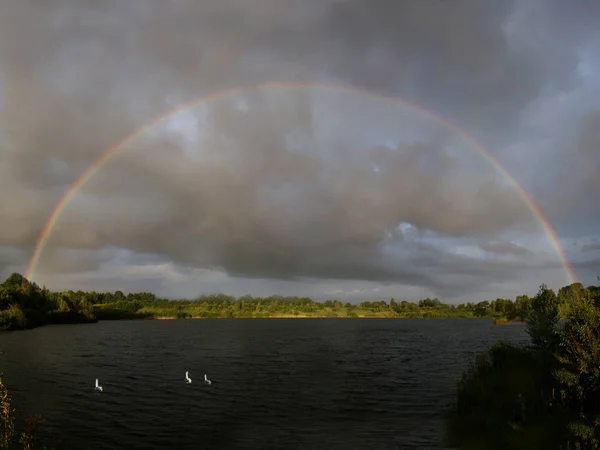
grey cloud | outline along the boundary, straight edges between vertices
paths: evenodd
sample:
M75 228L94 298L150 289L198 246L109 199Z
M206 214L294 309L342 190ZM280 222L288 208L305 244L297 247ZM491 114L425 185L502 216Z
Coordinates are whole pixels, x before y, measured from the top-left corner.
M600 184L598 180L598 167L600 167L600 128L600 108L586 116L579 130L575 145L573 159L571 160L572 168L578 179L579 188L584 193L588 193L592 195L600 193ZM596 214L600 214L600 207L596 201L592 204L588 205Z
M600 251L600 242L590 242L581 246L581 250L584 252L596 251Z
M110 260L110 256L101 253L75 249L68 249L55 247L48 249L45 256L46 260L50 262L44 269L50 275L66 273L71 275L98 270L101 264Z
M14 246L0 246L0 277L7 277L11 273L18 270L16 266L15 261L23 260L24 254L23 250L19 247L12 245Z
M275 280L259 276L253 280L252 274L245 271L242 278L217 279L213 281L192 273L192 278L186 278L190 270L180 266L174 268L177 274L176 280L166 272L162 278L156 276L165 269L145 271L141 265L141 272L120 269L119 265L129 262L114 263L114 270L101 271L91 276L71 271L66 279L59 271L48 279L46 274L40 279L51 287L61 284L57 280L67 280L68 287L102 290L102 286L108 286L110 290L122 289L126 292L144 289L152 289L159 294L175 297L188 294L180 294L183 284L190 284L194 276L198 276L199 288L194 283L194 294L205 292L230 292L236 295L248 294L248 286L260 287L259 295L284 294L309 295L318 299L336 297L359 300L363 298L385 298L384 292L391 292L392 296L414 300L430 295L434 295L447 300L466 301L465 294L471 299L478 298L487 293L494 284L500 284L499 295L510 296L523 291L508 287L518 273L533 273L534 266L496 261L492 263L468 257L453 255L431 246L424 246L404 260L398 259L389 262L386 268L372 273L373 267L366 264L354 279L339 280L339 273L333 273L334 278L317 279L308 277L298 277L294 280ZM420 286L421 294L408 296L394 291L398 284L405 286ZM336 286L337 296L319 290L319 282ZM374 287L364 292L349 292L362 289L365 285ZM529 288L535 288L540 281L534 278ZM362 281L365 274L372 275L371 281ZM326 275L329 269L325 268L320 275ZM424 294L424 285L430 290ZM385 270L391 277L385 277ZM345 287L348 291L342 296ZM289 292L290 286L295 288Z
M488 2L477 0L461 0L444 2L377 0L372 1L350 0L333 6L325 24L324 41L334 43L327 65L336 76L366 86L412 98L448 115L478 134L489 133L499 142L507 138L506 130L516 124L520 110L548 86L555 88L568 85L576 74L577 60L573 56L582 36L594 28L588 19L587 28L582 21L569 27L554 26L561 17L547 7L546 2ZM514 21L514 15L531 3L535 5ZM534 35L543 46L528 46ZM546 52L547 41L554 43L552 52ZM506 34L506 26L510 23L513 36Z
M532 255L532 251L524 247L514 243L510 242L500 242L496 241L494 242L487 242L479 245L482 249L488 252L502 254L512 254L520 256L528 256Z
M219 89L273 79L293 81L341 81L405 97L446 114L494 146L508 139L523 107L545 89L557 89L573 83L577 61L572 55L594 25L595 3L585 2L566 10L562 4L460 0L449 2L370 0L325 1L303 0L117 1L102 2L58 0L51 2L6 0L0 15L0 245L17 245L29 254L48 215L67 187L105 151L147 121L180 104ZM391 262L383 257L386 238L401 246L407 238L395 229L400 220L444 236L498 239L506 230L531 231L531 215L521 200L507 187L450 155L445 138L424 137L400 142L395 149L348 144L362 136L352 127L334 143L315 142L316 121L309 97L286 97L281 103L253 95L254 115L243 115L224 102L211 110L212 137L201 144L211 156L201 164L187 160L180 140L170 135L139 141L114 159L79 193L61 217L39 267L49 274L97 268L106 260L104 256L65 255L61 248L81 248L100 252L106 245L157 254L187 266L221 267L236 275L290 279L298 276L409 282L450 290L518 275L502 263L464 260L443 253L415 254L413 259ZM597 188L589 171L596 157L595 125L583 127L576 147L582 149L580 177L560 201L571 204L581 190ZM366 114L354 126L375 134L375 124L394 121L382 113ZM541 51L537 45L554 32L561 39L554 52ZM293 134L301 141L330 151L299 151L286 139ZM536 36L525 46L524 31ZM382 169L376 174L369 168L371 162ZM23 263L22 256L11 255L10 260ZM446 274L440 260L453 269Z
M597 230L597 224L600 219L600 205L596 200L600 192L600 184L598 180L598 169L600 162L600 108L585 115L577 121L558 143L558 152L557 163L559 169L546 174L546 183L540 186L539 197L544 199L544 209L548 214L558 225L562 233L573 236L594 234Z
M305 136L309 143L321 118L334 112L325 111L316 116L306 90L287 94L254 93L246 99L250 109L245 113L235 109L235 100L225 99L212 106L207 136L197 147L203 151L198 162L186 156L176 138L170 143L165 135L155 148L151 139L143 141L126 150L79 194L85 198L74 202L57 227L53 245L98 247L106 245L160 254L180 264L206 268L217 267L237 276L291 279L302 277L414 282L435 287L435 276L427 275L426 267L439 267L439 254L422 261L422 269L411 268L412 258L397 264L384 257L383 245L402 244L403 234L396 229L400 221L408 222L420 229L450 236L490 236L515 228L527 231L532 225L529 210L515 192L469 165L467 158L452 156L446 149L451 143L437 137L434 141L400 145L396 148L346 149L343 156L323 148L318 141L315 148L302 150L293 147L284 137L291 135ZM473 264L464 273L479 273L480 263ZM50 254L42 256L42 268L51 263ZM378 173L372 170L373 163L381 168Z
M586 280L595 281L597 276L600 275L600 258L593 258L589 259L572 261L570 263L571 268L578 270L587 275ZM584 285L585 281L584 279Z
M456 115L466 114L465 120L479 127L490 126L502 118L512 121L521 106L534 97L548 76L545 66L526 52L512 51L501 26L511 17L513 2L484 2L476 0L431 3L422 1L352 0L341 2L283 0L278 2L251 0L244 1L196 2L185 1L171 2L168 7L162 2L109 2L100 7L89 2L54 2L32 8L29 2L12 2L5 9L2 25L3 59L17 79L28 85L41 84L47 90L57 90L86 117L89 107L129 113L142 121L166 108L170 97L182 102L224 85L245 83L298 73L315 80L328 73L339 79L411 98ZM572 41L561 35L562 48L548 57L566 70L575 70L573 63L563 63L566 56L573 54ZM259 71L251 60L265 54L271 55L270 59L262 59ZM531 31L531 25L526 22L515 27Z

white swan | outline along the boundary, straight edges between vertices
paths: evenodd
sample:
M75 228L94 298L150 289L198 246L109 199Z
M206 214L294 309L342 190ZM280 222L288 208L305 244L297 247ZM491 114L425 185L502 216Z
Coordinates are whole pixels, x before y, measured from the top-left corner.
M95 390L101 392L103 392L103 387L99 385L99 382L97 378L95 381Z
M206 374L204 374L204 383L208 385L211 385L211 381L208 379Z
M189 372L186 371L185 375L185 379L186 383L191 383L192 381L191 377L190 379L188 375Z

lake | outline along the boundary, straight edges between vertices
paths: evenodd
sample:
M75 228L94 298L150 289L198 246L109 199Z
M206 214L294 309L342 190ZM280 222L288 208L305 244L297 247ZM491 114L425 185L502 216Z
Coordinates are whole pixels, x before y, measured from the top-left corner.
M243 449L442 449L443 430L442 409L453 398L456 382L476 354L500 339L518 343L528 342L525 324L494 326L489 319L203 319L193 320L103 321L96 324L49 326L22 332L0 333L0 367L17 411L44 415L43 434L64 438L64 448L85 449L143 448L148 449L234 448ZM95 378L99 378L104 393L94 392ZM185 371L189 371L193 382L185 384ZM213 385L202 385L205 372Z

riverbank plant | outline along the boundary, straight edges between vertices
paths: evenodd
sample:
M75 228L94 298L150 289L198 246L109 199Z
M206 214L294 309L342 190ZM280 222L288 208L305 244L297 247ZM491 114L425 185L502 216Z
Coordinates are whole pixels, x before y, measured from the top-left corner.
M0 377L0 449L10 449L21 448L25 450L33 450L36 446L36 432L38 427L41 422L41 416L35 415L29 418L25 422L25 428L22 432L18 432L15 425L16 421L16 412L12 405L11 399L7 389L5 386L1 374Z
M467 449L524 449L531 450L600 449L600 298L598 289L588 289L588 294L578 296L577 303L571 306L564 327L559 326L559 303L554 292L542 284L538 293L532 300L526 326L532 342L526 346L517 346L499 342L477 358L458 383L456 399L446 414L448 443L452 448Z

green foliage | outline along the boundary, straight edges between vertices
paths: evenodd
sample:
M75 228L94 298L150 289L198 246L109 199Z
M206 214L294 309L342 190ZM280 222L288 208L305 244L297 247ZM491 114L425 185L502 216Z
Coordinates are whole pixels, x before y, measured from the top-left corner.
M181 319L191 318L192 317L190 314L180 310L180 311L177 312L176 318Z
M25 313L19 304L13 303L6 309L0 312L0 329L25 329L27 325L27 319Z
M549 376L542 362L531 349L515 346L502 342L491 347L489 351L478 356L458 384L456 404L447 413L449 446L463 449L549 449L559 436L561 431L556 417L551 416L547 407L551 392L539 388L548 383Z
M85 292L77 293L72 291L62 292L51 292L38 286L34 283L31 283L20 274L13 273L0 286L0 330L11 330L31 328L43 325L47 323L59 323L92 322L96 320L94 313L94 305Z
M559 351L557 355L559 367L555 372L555 377L558 382L561 395L562 404L569 413L569 427L573 439L584 444L590 448L598 448L600 433L600 309L591 299L586 299L576 306L571 312L568 322L560 333Z
M526 316L531 345L523 348L500 343L478 357L459 383L456 401L447 416L448 436L451 446L463 449L479 448L582 449L599 449L600 444L600 306L592 294L596 290L576 284L559 290L559 296L542 284L538 293L529 303ZM571 297L566 325L561 330L558 325L561 295Z
M558 303L555 293L542 284L538 293L532 300L529 313L527 317L527 327L532 343L537 348L551 353L556 347L558 340Z
M476 303L469 302L456 305L445 304L437 298L426 298L415 302L391 300L364 301L360 304L342 303L338 298L320 302L304 297L280 296L261 297L244 296L237 298L223 294L203 295L194 300L166 300L148 292L130 293L126 295L121 291L101 293L97 292L72 291L52 292L29 281L19 274L13 273L0 286L0 329L24 329L43 325L47 323L81 323L102 320L161 318L241 318L264 317L320 317L343 318L378 317L385 318L446 318L450 317L473 318L491 318L496 324L527 319L534 308L532 302L544 300L529 299L526 295L518 296L514 301L507 299L486 300ZM579 296L587 298L597 298L600 305L600 290L593 286L584 289L579 283L559 289L559 295L548 294L559 307L559 314L569 314ZM531 323L535 323L542 334L545 324L530 318Z

